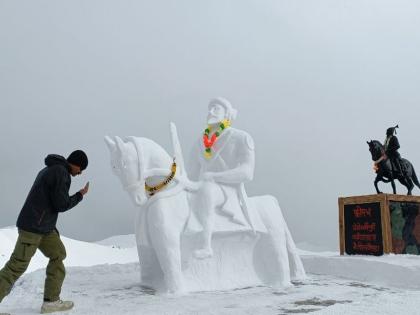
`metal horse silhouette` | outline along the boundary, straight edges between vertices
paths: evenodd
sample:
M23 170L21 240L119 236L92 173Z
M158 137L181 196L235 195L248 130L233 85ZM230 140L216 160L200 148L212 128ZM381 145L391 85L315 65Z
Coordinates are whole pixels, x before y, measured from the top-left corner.
M408 191L406 195L412 195L412 189L414 188L414 184L420 188L420 184L419 182L413 166L409 160L403 158L401 161L403 168L403 174L394 172L393 173L390 159L385 155L385 151L383 145L378 141L376 140L366 141L369 146L369 150L372 156L372 160L375 162L376 170L377 175L374 182L375 188L378 194L382 193L378 187L378 182L382 181L383 182L387 183L391 182L394 194L396 194L396 190L395 179L397 179L400 183L406 187Z

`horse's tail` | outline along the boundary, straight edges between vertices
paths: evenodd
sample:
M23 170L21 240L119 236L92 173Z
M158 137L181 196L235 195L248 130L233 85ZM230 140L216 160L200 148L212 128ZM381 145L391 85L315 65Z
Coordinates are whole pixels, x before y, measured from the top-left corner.
M419 188L420 188L420 184L415 171L413 166L412 171L413 171L412 176L413 181L415 185Z

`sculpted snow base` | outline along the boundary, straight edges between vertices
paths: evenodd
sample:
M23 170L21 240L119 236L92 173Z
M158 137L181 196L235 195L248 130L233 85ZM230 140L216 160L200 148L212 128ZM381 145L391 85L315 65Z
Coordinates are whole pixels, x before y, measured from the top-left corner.
M175 125L171 124L172 141L177 169L174 180L167 180L173 160L161 146L147 138L129 137L124 139L105 137L111 156L112 169L119 178L123 187L139 207L136 218L135 231L141 270L141 284L165 292L181 292L228 289L259 285L289 286L292 279L305 279L305 271L288 228L276 199L271 196L247 197L243 183L253 178L255 160L253 140L246 132L232 128L227 128L221 132L211 148L211 156L205 156L207 142L198 142L193 149L191 180L187 176ZM222 119L234 120L235 111L226 100L220 98L210 101L208 121L211 130L216 130ZM146 193L144 185L155 186L164 182L169 182L164 188L151 196Z

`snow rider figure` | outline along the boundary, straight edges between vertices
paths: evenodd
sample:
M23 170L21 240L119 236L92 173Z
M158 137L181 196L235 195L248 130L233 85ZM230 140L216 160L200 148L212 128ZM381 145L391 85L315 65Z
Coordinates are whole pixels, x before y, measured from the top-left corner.
M247 195L243 184L252 180L254 173L255 161L254 142L250 135L244 131L231 127L232 122L236 117L237 112L226 99L219 97L211 100L208 106L207 126L202 136L193 148L192 153L190 174L192 179L202 181L202 185L197 194L197 210L198 219L203 227L201 248L195 251L195 257L201 259L207 258L213 255L211 240L215 225L215 208L218 214L230 218L230 221L243 229L256 230L263 225L259 216L249 204Z

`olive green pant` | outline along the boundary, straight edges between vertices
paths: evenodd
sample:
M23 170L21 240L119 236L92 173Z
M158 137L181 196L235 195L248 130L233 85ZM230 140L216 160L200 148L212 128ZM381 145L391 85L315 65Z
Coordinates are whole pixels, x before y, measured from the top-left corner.
M64 246L57 231L54 231L48 234L37 234L19 230L19 236L14 250L9 261L0 272L0 303L5 296L9 294L14 284L26 270L31 260L38 248L49 260L46 270L46 277L44 289L44 301L54 301L59 300L62 286L65 276L65 268L63 262L66 256L66 251Z

